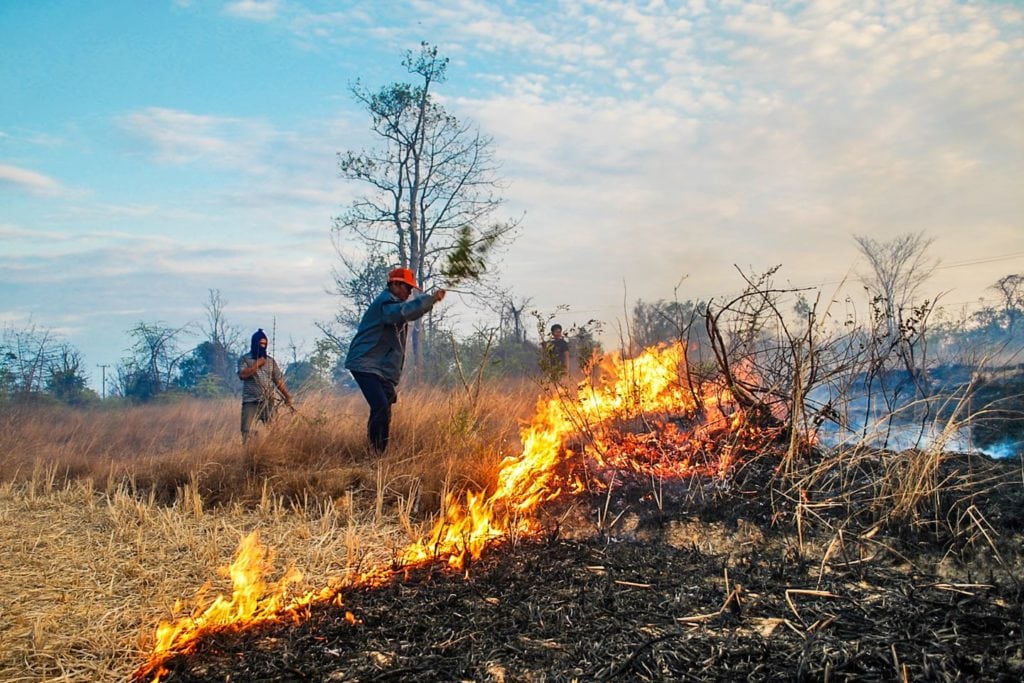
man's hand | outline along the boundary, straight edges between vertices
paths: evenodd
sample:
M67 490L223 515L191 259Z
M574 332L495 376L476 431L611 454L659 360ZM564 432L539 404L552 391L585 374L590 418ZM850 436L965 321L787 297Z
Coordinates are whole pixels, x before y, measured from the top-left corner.
M286 405L294 410L294 407L292 401L292 397L285 384L282 380L278 380L277 385L278 389L282 396Z
M244 380L253 377L262 366L266 364L266 358L257 358L253 363L248 365L239 371L239 377Z
M435 303L439 302L444 299L446 294L446 290L442 289L436 289L432 294L433 302Z

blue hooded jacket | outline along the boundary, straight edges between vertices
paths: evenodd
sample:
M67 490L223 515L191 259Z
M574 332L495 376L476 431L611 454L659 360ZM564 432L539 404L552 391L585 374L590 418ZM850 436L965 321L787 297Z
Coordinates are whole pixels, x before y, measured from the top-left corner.
M419 319L433 308L434 302L432 295L424 293L413 295L403 302L386 289L369 305L363 316L348 351L344 365L347 370L375 374L397 385L400 379L404 363L408 327L407 323Z

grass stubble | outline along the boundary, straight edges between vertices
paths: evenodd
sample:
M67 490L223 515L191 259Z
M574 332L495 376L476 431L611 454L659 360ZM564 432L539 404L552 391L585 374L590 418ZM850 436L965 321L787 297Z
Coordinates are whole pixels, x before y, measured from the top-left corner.
M501 459L518 448L519 429L534 407L539 388L528 383L485 388L478 396L424 388L403 391L395 413L392 443L385 458L375 459L365 445L365 406L359 396L306 396L295 414L283 412L244 450L238 434L238 404L233 401L211 401L87 411L53 408L6 408L0 431L0 538L6 551L0 555L0 679L4 681L79 681L126 680L149 652L156 623L186 614L196 603L232 589L223 568L230 564L242 537L255 530L272 555L267 558L276 578L293 566L304 576L293 588L297 594L326 587L331 581L387 563L431 523L447 492L494 481Z

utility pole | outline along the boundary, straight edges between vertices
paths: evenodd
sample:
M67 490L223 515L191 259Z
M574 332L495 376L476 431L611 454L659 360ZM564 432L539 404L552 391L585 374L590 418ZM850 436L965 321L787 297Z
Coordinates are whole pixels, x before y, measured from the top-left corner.
M106 382L105 378L106 372L106 368L110 366L107 364L97 364L97 367L100 367L102 372L101 398L105 401L105 390Z

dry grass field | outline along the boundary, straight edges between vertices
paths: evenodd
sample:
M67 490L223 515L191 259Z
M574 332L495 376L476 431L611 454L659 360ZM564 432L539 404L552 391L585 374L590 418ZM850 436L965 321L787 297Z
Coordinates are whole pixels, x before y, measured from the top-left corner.
M272 575L281 575L290 565L303 573L295 591L319 589L348 573L390 561L398 550L419 536L450 490L493 480L500 459L518 447L521 422L530 417L540 389L536 384L485 387L478 393L404 390L396 407L392 446L384 460L372 459L365 446L365 406L360 397L307 396L300 399L297 413L282 412L246 450L239 441L237 402L190 401L165 405L86 411L56 408L3 408L0 437L0 532L6 551L0 560L0 681L101 681L127 679L149 652L156 622L189 613L201 586L209 596L232 589L221 569L230 563L241 538L254 530L271 552Z
M630 671L645 680L688 671L701 656L704 680L733 680L731 672L759 672L762 681L781 677L957 680L962 667L1014 681L1024 669L1022 487L1020 461L995 462L983 456L945 451L944 443L892 453L859 446L823 450L767 412L737 410L719 384L686 385L675 375L680 349L665 348L601 370L601 378L574 398L535 383L404 390L396 407L392 445L383 459L370 454L365 439L366 408L360 396L307 395L243 447L238 431L239 407L235 401L197 401L85 411L41 406L0 408L0 531L8 551L0 562L0 681L176 680L496 680L589 680ZM288 599L345 584L343 602L320 600L295 624L282 619L205 621L211 601L240 587L226 569L255 531L260 581L288 588ZM155 647L158 623L187 623L199 638ZM474 538L487 544L499 535L507 551L472 556L473 572L455 572ZM824 601L813 620L792 596ZM362 578L373 570L390 577L390 591ZM609 648L598 659L589 643L597 632ZM614 610L625 592L641 600L624 612ZM750 632L751 624L773 623L772 633ZM768 670L762 655L772 646L777 655ZM509 643L546 644L541 650L515 648ZM269 628L219 628L240 622Z

